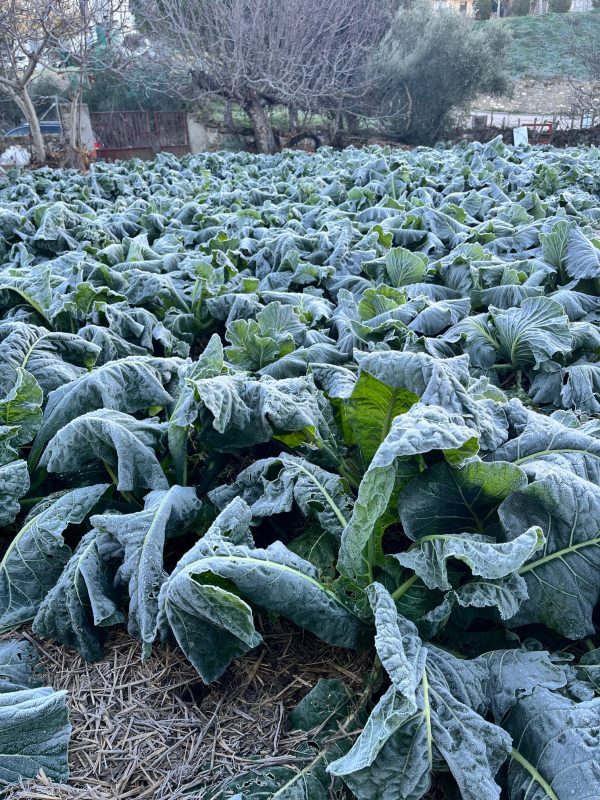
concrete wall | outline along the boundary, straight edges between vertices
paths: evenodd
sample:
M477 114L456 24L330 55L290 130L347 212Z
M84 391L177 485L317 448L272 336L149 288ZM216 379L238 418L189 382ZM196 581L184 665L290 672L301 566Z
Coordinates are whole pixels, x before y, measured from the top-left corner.
M235 133L221 130L219 127L205 124L197 119L192 115L188 115L188 123L189 141L191 153L213 152L220 150L247 150L251 145L251 141L248 137L244 137Z

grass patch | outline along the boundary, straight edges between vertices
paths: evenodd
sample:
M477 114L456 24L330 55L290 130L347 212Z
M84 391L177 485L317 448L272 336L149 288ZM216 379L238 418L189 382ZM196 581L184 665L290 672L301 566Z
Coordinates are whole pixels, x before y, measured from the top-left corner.
M571 77L583 80L590 77L586 64L572 54L572 37L592 34L600 37L600 10L583 13L555 14L506 18L497 23L508 27L513 36L508 58L510 71L516 78L527 77L548 78Z

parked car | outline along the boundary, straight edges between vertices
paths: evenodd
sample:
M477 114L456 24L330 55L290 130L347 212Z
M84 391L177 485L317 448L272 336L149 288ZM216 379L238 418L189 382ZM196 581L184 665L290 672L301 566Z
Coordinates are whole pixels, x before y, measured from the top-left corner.
M60 121L42 121L40 124L40 128L43 135L56 135L62 133L62 127ZM30 133L30 126L26 123L7 131L2 135L5 137L29 137Z

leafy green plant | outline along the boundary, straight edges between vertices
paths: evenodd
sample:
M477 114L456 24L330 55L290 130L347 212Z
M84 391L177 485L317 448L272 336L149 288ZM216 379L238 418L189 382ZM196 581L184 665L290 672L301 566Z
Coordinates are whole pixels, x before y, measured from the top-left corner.
M595 760L599 727L597 606L600 593L600 266L598 157L596 151L517 150L497 141L451 149L396 151L378 148L259 158L241 152L95 166L89 176L43 169L0 181L0 505L0 630L24 625L98 660L109 628L125 624L148 658L158 637L178 644L205 682L216 680L262 642L255 611L286 619L335 646L369 650L372 666L356 699L336 681L321 681L290 716L291 727L317 731L302 753L305 765L233 775L217 796L317 798L332 786L357 798L388 797L418 800L436 783L461 798L588 798L600 793ZM65 697L29 683L29 650L17 670L15 642L0 652L0 780L10 781L38 770L65 780L67 731ZM10 719L27 723L16 735ZM31 771L18 759L31 752Z
M571 7L572 0L549 0L549 10L553 13L557 13L561 14L566 13L570 11Z
M514 16L527 16L530 12L531 4L531 0L513 0L511 8L511 14Z

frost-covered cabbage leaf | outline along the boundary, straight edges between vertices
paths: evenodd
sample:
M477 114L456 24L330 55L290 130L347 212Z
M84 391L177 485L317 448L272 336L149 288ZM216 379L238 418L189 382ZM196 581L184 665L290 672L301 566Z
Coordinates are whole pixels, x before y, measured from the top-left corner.
M305 517L315 516L323 529L339 538L352 512L352 499L339 475L329 472L304 459L283 453L278 457L259 460L239 473L234 483L216 488L209 493L210 500L222 509L237 496L242 497L250 507L254 518L259 519L292 510L294 502Z
M128 630L132 636L141 640L143 644L143 657L149 657L157 629L158 599L161 586L167 577L163 564L165 539L183 534L197 515L201 505L196 496L194 489L175 486L167 490L150 492L144 499L144 510L128 514L106 514L93 516L90 521L100 533L111 536L123 551L123 561L118 570L116 577L117 582L125 587L129 596Z
M501 790L495 779L496 773L511 751L511 739L505 731L484 719L487 703L485 688L488 671L485 662L459 659L436 647L424 647L414 625L397 613L393 600L380 584L373 583L367 592L375 617L377 632L375 640L378 655L391 680L391 685L374 708L362 732L346 755L329 766L330 772L343 778L358 800L391 797L418 800L430 789L433 771L443 765L449 769L457 783L464 800L478 800L482 797L499 800Z
M109 569L107 556L102 551L112 552L107 535L92 529L81 540L54 586L50 590L42 602L33 621L33 631L39 635L57 640L68 646L76 648L87 660L95 661L101 657L100 629L120 623L125 619L116 602L117 598L113 589L113 576Z
M71 554L71 550L65 543L62 535L70 524L80 524L108 489L108 483L80 488L50 496L33 508L21 528L7 548L0 563L0 629L5 630L12 628L34 617L41 602L56 582Z
M137 488L167 489L168 483L156 454L166 429L166 423L160 423L156 417L140 421L131 415L107 409L102 409L79 416L60 429L48 444L39 463L50 472L73 474L90 462L99 462L105 465L111 475L115 474L115 481L119 491L131 491Z
M170 382L177 373L178 362L174 360L137 357L109 363L81 376L52 392L49 396L41 426L34 442L29 460L30 464L35 466L45 446L56 433L78 417L95 410L111 410L131 414L172 403L172 398L163 385Z
M510 800L548 800L560 800L564 797L576 800L589 800L600 793L600 767L597 756L600 740L598 721L600 714L600 698L578 702L542 686L537 685L530 694L521 698L509 714L504 724L506 729L513 739L514 747L508 770L508 793Z
M20 779L36 778L41 769L48 778L59 782L67 781L69 773L67 759L68 745L71 733L65 692L41 687L0 694L0 784L16 782Z
M397 479L402 484L420 471L419 458L433 451L441 451L448 462L457 465L477 452L479 445L476 432L464 424L462 418L448 412L442 407L418 403L404 414L394 418L389 432L375 454L361 483L351 517L343 533L338 566L342 574L352 581L359 583L368 581L372 568L372 557L368 550L380 551L380 539L383 531L376 532L378 521L387 510Z
M546 539L543 548L533 555L517 572L527 581L529 599L524 602L512 622L516 625L542 622L567 637L577 639L593 633L592 613L600 594L600 487L569 472L542 464L531 468L533 480L527 487L512 494L500 505L499 514L508 541L513 541L519 528L538 524L545 533Z
M219 677L231 661L258 645L262 640L253 623L252 603L289 619L333 645L358 648L364 634L362 623L319 578L318 571L308 562L298 557L279 542L275 542L265 549L258 549L245 544L237 544L218 530L222 523L218 518L216 523L182 560L161 590L161 609L180 646L204 680L209 683ZM242 500L236 500L234 509L230 504L222 513L228 519L235 513L251 513Z
M0 506L0 526L6 525L13 522L20 510L20 499L28 492L30 485L30 480L26 462L18 457L18 453L13 444L18 432L17 427L0 426L0 497L2 497L2 506Z

